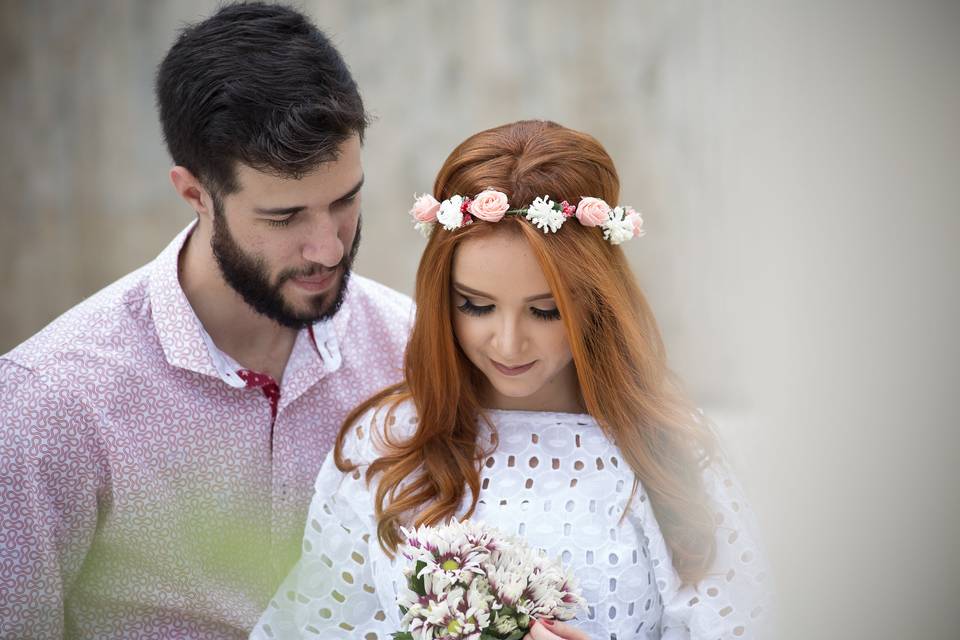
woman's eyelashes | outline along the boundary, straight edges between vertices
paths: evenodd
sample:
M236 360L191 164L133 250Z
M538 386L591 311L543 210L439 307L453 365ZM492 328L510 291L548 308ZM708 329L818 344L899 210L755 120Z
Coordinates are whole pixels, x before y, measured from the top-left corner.
M551 321L560 319L560 313L558 308L546 309L542 309L535 307L531 307L531 311L534 316L542 320L546 320Z
M463 298L463 302L457 307L460 311L466 314L476 316L483 316L493 311L495 305L476 305L466 298Z
M457 305L457 309L463 313L474 316L482 316L491 313L496 306L492 304L484 305L479 305L475 304L469 299L464 297L462 303ZM547 321L560 320L560 315L559 309L555 308L549 309L543 309L536 307L530 307L529 309L532 315L538 319Z

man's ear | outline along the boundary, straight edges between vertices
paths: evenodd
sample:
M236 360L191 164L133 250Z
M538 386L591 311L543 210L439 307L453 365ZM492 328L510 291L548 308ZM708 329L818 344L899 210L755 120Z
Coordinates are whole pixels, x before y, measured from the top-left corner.
M182 166L173 166L169 174L172 185L180 197L202 218L207 218L213 214L213 202L209 193L201 183L189 170Z

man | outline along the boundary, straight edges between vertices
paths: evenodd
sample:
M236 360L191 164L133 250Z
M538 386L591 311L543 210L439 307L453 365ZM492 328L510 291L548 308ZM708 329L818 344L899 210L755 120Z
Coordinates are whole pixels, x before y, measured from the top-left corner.
M155 260L78 305L0 361L0 638L244 638L297 556L314 478L347 412L361 400L399 378L412 309L407 297L349 272L360 239L361 143L367 120L356 85L338 52L303 15L278 5L228 5L208 19L184 30L159 67L156 89L164 135L175 165L169 174L175 190L198 216Z

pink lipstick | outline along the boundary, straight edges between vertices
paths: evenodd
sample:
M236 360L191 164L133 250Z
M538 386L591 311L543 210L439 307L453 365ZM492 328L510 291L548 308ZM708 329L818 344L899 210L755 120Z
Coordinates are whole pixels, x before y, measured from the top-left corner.
M503 374L509 376L515 376L523 374L535 365L536 361L531 362L526 364L513 367L509 367L491 359L491 361L497 370Z

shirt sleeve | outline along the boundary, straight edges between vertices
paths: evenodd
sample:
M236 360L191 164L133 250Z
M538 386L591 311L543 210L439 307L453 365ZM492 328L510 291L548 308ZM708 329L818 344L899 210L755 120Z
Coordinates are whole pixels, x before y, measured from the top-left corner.
M317 477L314 496L309 510L300 559L282 584L254 628L251 638L257 640L341 638L373 640L388 640L397 629L390 626L383 607L396 605L381 602L376 591L369 549L371 544L378 544L373 526L371 497L366 485L363 466L348 474L340 473L330 452ZM348 441L345 451L346 457L357 462L367 457Z
M771 609L768 567L761 551L755 519L739 485L726 470L715 465L704 471L704 484L715 512L716 526L716 556L707 574L699 583L683 585L673 566L668 548L656 521L648 498L642 502L644 526L658 587L663 603L663 613L661 622L662 640L733 640L769 637Z
M0 638L58 638L64 635L64 597L75 581L91 543L97 524L99 496L108 484L109 466L95 416L76 394L63 385L53 385L37 374L7 361L0 361Z

